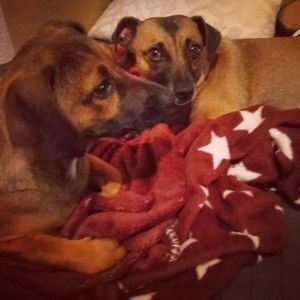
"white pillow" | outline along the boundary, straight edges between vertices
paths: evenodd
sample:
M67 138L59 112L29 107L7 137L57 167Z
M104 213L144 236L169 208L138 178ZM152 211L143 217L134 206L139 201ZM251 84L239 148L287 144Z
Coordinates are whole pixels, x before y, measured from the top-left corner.
M190 16L200 15L211 25L218 29L222 35L235 39L240 38L248 38L269 37L274 36L276 16L282 0L190 0L113 0L89 32L89 35L93 37L110 39L115 28L120 19L126 16L133 16L142 20L154 16L165 16L179 14Z

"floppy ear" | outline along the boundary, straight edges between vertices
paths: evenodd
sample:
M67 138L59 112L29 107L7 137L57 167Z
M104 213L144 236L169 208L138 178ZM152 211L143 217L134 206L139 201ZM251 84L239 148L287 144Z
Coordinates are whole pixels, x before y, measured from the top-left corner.
M121 19L116 28L112 36L112 40L115 46L115 60L122 68L126 69L130 69L136 62L135 56L130 47L135 35L136 35L138 25L141 21L133 17L126 17Z
M220 43L221 39L221 35L219 31L210 25L206 23L202 17L200 16L194 16L193 18L192 16L192 20L197 23L199 31L200 31L204 38L207 49L208 59L211 60L214 58Z
M82 156L85 152L85 145L84 140L59 108L54 90L55 80L55 66L46 66L39 73L27 78L20 78L11 83L7 90L4 105L4 109L7 128L10 139L14 146L18 146L30 148L50 159L69 158Z
M137 31L137 28L140 22L140 20L136 18L132 17L126 17L122 19L121 19L116 28L112 36L112 40L114 44L120 44L127 49L130 45Z

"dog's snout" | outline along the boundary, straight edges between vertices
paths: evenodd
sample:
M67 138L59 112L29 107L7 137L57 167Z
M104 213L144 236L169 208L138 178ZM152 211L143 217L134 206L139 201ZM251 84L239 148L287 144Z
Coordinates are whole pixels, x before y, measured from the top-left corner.
M177 72L173 82L173 89L176 95L175 102L176 105L185 105L188 103L192 101L194 93L194 80L192 76L192 74L187 71L183 72Z
M194 90L184 90L182 91L176 92L175 104L180 105L184 105L192 101L193 96L194 92Z

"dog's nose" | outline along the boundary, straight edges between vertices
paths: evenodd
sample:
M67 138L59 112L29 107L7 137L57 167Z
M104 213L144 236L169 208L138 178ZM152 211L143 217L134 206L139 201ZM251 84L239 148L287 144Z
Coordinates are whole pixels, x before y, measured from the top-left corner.
M175 104L180 105L184 105L192 101L193 96L194 92L193 90L189 90L185 91L182 91L176 92Z

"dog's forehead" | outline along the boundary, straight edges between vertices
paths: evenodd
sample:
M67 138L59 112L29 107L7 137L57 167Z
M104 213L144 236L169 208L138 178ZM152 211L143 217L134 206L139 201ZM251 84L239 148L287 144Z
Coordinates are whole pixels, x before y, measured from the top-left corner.
M179 15L164 17L156 17L145 20L139 28L137 33L142 36L145 43L158 39L164 41L165 38L168 38L184 40L188 38L194 40L203 41L203 38L200 32L196 23L190 18L185 16Z
M182 22L181 22L180 18L176 17L167 17L165 18L161 18L157 19L157 23L169 34L173 36L175 36L178 32L180 28Z
M57 54L59 56L66 57L70 56L79 58L81 57L85 59L88 57L93 58L106 58L109 52L108 52L105 46L84 36L79 39L72 39L72 38L59 41L55 44L53 44L53 49Z
M38 36L30 41L19 51L14 60L13 64L21 67L30 65L33 68L37 70L45 65L55 64L56 65L65 65L69 64L74 66L86 62L99 59L103 59L109 55L109 51L105 49L105 47L89 38L83 35L58 34L56 35L53 34L49 36Z
M103 62L104 63L111 61L112 52L109 46L86 37L82 37L81 39L67 39L51 43L45 50L52 61L61 71L69 72L70 71L78 73L83 74L90 72L98 65ZM43 53L41 50L42 57L47 57Z

